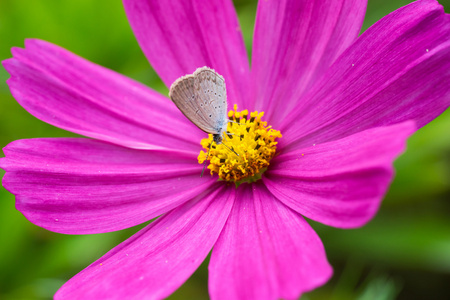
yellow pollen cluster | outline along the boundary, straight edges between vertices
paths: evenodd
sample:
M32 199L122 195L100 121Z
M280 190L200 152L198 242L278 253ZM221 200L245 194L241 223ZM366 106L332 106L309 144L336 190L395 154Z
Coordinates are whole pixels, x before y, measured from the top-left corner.
M237 105L234 105L234 110L229 111L228 116L230 121L227 126L227 134L224 134L223 141L219 146L213 142L213 136L210 134L208 138L202 139L201 144L205 151L201 150L197 160L202 165L207 158L210 162L208 168L212 174L217 173L221 180L235 182L239 184L243 182L253 182L259 179L269 165L270 161L275 156L277 143L274 139L282 137L280 132L271 128L266 122L260 121L265 112L253 112L249 114L248 110L237 111ZM210 146L211 146L208 159L207 154Z

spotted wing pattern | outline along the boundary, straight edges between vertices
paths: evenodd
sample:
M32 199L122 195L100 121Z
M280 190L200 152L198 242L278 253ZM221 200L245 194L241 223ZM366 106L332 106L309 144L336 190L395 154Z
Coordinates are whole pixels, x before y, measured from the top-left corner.
M203 67L198 69L192 74L187 75L180 78L175 81L170 88L169 95L171 99L180 110L189 120L206 133L215 134L222 134L226 127L227 119L227 107L225 82L224 78L213 70L207 67Z

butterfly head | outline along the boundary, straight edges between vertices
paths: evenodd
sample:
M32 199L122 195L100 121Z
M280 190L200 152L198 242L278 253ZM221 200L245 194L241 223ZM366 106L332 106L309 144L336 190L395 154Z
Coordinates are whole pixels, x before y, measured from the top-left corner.
M223 140L222 133L218 134L213 134L213 140L216 145L217 145L221 144Z

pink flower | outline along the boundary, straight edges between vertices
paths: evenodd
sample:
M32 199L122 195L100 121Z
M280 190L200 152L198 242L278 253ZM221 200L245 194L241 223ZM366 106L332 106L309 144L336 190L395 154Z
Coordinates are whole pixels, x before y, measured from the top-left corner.
M46 138L14 141L3 149L7 157L0 159L0 166L7 171L2 184L16 196L16 207L34 224L55 232L71 234L86 234L113 231L136 225L161 215L158 219L112 250L67 282L55 295L55 299L80 298L154 299L167 297L192 274L211 250L209 290L212 299L292 299L325 283L332 273L320 240L302 216L333 226L349 229L363 225L374 216L393 176L392 161L404 150L407 137L443 112L450 104L450 18L435 0L416 1L386 16L357 38L364 17L365 3L359 0L311 1L259 1L250 70L236 15L231 1L172 1L124 0L125 9L138 41L150 62L168 87L179 77L205 65L213 68L226 79L229 106L236 104L242 109L265 111L264 120L281 132L277 153L261 180L237 187L218 180L216 175L199 177L202 167L197 161L201 139L207 137L184 117L168 98L116 73L93 64L61 48L41 40L26 40L25 49L13 48L13 57L3 62L11 77L8 81L12 94L23 107L36 117L50 124L91 138Z

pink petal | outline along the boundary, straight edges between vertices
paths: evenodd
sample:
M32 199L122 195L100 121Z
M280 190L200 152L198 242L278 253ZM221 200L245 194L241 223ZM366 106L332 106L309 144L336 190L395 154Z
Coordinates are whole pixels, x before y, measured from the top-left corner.
M121 75L87 61L55 45L39 40L26 40L26 49L12 48L14 57L3 62L4 66L11 75L8 84L14 97L25 109L36 117L52 125L87 136L134 148L154 149L163 148L179 148L197 152L199 140L205 135L186 119L171 101L146 87Z
M342 139L282 154L274 159L263 180L271 192L281 201L304 216L328 225L345 228L358 227L369 221L375 214L394 174L392 164L394 159L404 151L407 137L415 131L415 126L413 122L406 122L397 125L376 128L364 131Z
M236 103L241 106L243 102L247 97L249 66L246 52L236 14L231 0L210 0L206 1L196 0L176 0L168 1L146 0L123 0L128 19L139 43L150 63L168 87L179 77L195 71L198 67L207 66L213 68L226 79L228 101L230 105Z
M327 69L334 61L355 39L358 35L363 21L366 7L366 1L356 0L338 0L332 1L314 0L284 0L280 1L259 1L256 20L252 62L252 72L254 76L254 98L256 109L265 111L265 117L270 119L270 124L276 126L282 119L283 115L295 106L300 97Z
M7 171L3 179L3 186L16 196L16 207L33 223L49 230L69 234L85 234L119 230L145 222L182 204L210 187L217 179L207 176L200 178L202 166L198 164L195 157L178 152L155 150L137 150L125 148L99 141L79 138L55 138L53 139L42 139L20 140L13 142L3 149L6 156L0 160L0 167Z
M331 275L332 271L327 261L323 246L319 238L303 218L273 197L262 184L242 185L238 190L238 194L229 218L213 250L209 267L209 291L212 299L298 299L300 294L324 284Z
M366 129L381 126L385 126L414 119L419 127L424 126L448 108L450 104L450 15L444 13L443 7L433 0L423 0L414 2L386 16L370 28L351 46L341 56L321 80L302 100L299 104L283 122L279 128L283 134L283 140L279 142L281 147L291 146L303 147L341 138Z
M217 185L218 189L205 196L200 196L167 214L140 231L132 237L116 247L70 280L56 293L55 299L161 299L167 297L186 281L191 274L195 271L208 254L218 237L230 212L234 199L234 192L232 188L224 188L224 185Z

